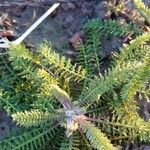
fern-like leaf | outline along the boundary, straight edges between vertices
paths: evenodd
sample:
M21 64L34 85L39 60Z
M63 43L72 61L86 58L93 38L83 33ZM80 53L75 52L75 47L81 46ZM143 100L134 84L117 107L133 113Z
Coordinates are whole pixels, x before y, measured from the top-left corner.
M53 122L58 116L59 115L47 112L44 112L36 110L30 110L32 111L18 112L14 114L12 114L13 121L17 122L17 124L21 125L26 127L37 126L41 125L46 124L49 122Z
M146 141L149 139L150 133L150 128L149 130L150 125L149 122L145 122L137 113L129 110L133 105L134 104L128 103L128 105L126 105L128 108L128 110L122 105L123 106L119 107L120 109L121 110L117 109L117 111L115 112L113 112L113 114L111 118L108 117L107 119L92 119L97 116L93 116L91 120L92 121L94 121L99 128L107 135L109 136L112 141L117 141L121 142L124 140L135 140L139 137L141 141ZM126 109L126 113L124 110ZM145 136L145 140L144 138Z
M127 100L133 100L135 95L136 95L136 92L141 89L143 88L147 81L148 83L150 76L150 48L148 52L147 50L148 55L147 53L146 56L144 58L143 66L141 68L133 78L130 82L129 84L125 85L123 89L122 90L122 99Z
M80 97L80 101L81 105L85 105L89 106L92 102L92 105L95 101L99 101L100 100L100 96L102 96L102 95L110 90L111 90L116 86L118 86L130 80L127 79L129 79L133 76L140 66L141 65L136 62L132 64L125 64L125 63L121 65L117 66L111 70L112 69L108 69L108 71L102 76L96 78L92 81L89 82L87 87L84 90L84 91Z
M33 53L28 51L28 49L23 45L19 45L15 46L12 46L9 52L9 57L10 55L9 59L11 63L12 67L13 66L15 70L20 71L16 74L19 75L23 78L25 78L37 80L36 75L37 69L37 65L41 64L40 63L40 61L37 56L38 55L33 55Z
M143 0L133 0L134 3L137 9L140 13L146 20L150 25L150 9L146 6L145 5L142 1Z
M127 44L123 46L125 47L120 50L120 54L118 56L116 60L116 63L119 64L124 63L122 62L130 60L135 59L135 55L138 53L142 52L143 50L143 48L138 48L140 47L150 40L150 34L149 32L145 32L147 33L144 33L136 38L129 43L131 44ZM138 51L135 50L138 49Z
M86 72L83 68L79 67L78 68L76 64L74 65L71 64L71 60L69 59L64 58L66 57L62 57L58 54L53 51L52 52L52 48L46 44L42 44L44 45L41 45L41 47L38 52L40 53L41 61L42 59L42 64L48 66L46 65L50 65L50 68L49 68L54 75L55 77L59 76L59 78L64 77L62 78L68 81L72 78L76 81L80 81L84 79L85 77Z
M74 133L68 138L70 139L65 138L61 144L60 149L61 150L81 150L79 149L80 147L80 136L75 133Z
M119 54L117 59L116 59L114 67L112 69L108 69L108 70L104 75L99 77L92 81L90 81L88 87L86 87L84 93L83 91L84 95L85 96L81 95L80 101L81 99L81 103L83 103L85 102L89 104L89 101L95 101L99 100L99 97L110 90L114 88L113 87L123 83L127 82L127 79L131 79L132 76L133 78L134 73L136 73L138 69L140 69L141 62L138 60L139 61L134 61L133 55L137 52L136 51L133 53L134 50L144 44L148 41L150 40L150 34L148 33L144 33L143 35L136 38L135 40L131 41L130 45L126 45L121 51L120 56ZM128 61L131 57L132 61L132 62ZM144 49L140 49L141 51Z
M91 32L95 30L99 30L99 31L102 37L103 36L108 37L112 35L117 36L124 36L131 32L131 28L128 24L128 26L121 26L117 21L113 20L104 20L96 19L91 21L90 20L87 24L86 22L85 29L86 32Z
M36 129L35 129L31 131L22 133L22 134L15 137L10 138L0 142L0 149L3 150L33 150L38 149L45 145L47 140L50 140L55 134L55 127L49 127L51 126L47 127L45 125L44 129L43 127Z
M77 47L77 57L79 64L86 68L87 72L89 76L95 76L95 74L99 74L100 72L101 66L101 40L104 40L104 38L107 38L111 36L111 35L115 36L119 36L126 35L130 32L130 27L128 30L127 27L123 28L124 27L120 26L118 22L111 20L104 20L104 21L97 19L96 21L96 19L86 23L85 28L85 33L87 38L85 44L79 44Z
M82 121L81 123L80 121L80 126L82 130L86 135L87 139L89 140L93 147L94 148L98 150L115 150L115 146L114 148L113 146L110 142L99 129L94 126L94 125L87 121Z

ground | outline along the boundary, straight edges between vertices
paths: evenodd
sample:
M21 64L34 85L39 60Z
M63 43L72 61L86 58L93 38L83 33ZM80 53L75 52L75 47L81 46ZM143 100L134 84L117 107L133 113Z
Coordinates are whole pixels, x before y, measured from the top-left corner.
M43 22L29 35L25 41L27 45L32 47L36 47L44 40L50 41L52 44L55 50L62 54L65 54L67 57L74 58L76 53L73 46L74 39L74 35L80 35L84 34L82 30L84 23L91 19L97 18L104 19L116 19L122 21L129 19L134 19L132 16L132 11L134 8L132 2L128 1L126 5L129 9L131 14L131 18L130 17L126 18L126 16L116 16L110 11L110 7L117 4L120 0L62 0L58 0L62 5L51 15ZM0 31L1 29L0 36L2 37L6 36L9 40L13 40L20 36L56 1L54 0L10 0L4 1L6 0L0 0ZM4 110L0 110L0 140L6 137L10 130L14 129L18 131L18 128L5 113ZM113 51L118 51L120 47L122 47L123 43L123 39L117 38L113 38L103 44L102 53L102 57L104 58L109 55ZM138 145L133 145L133 147L127 145L126 150L132 149L135 150L149 150L150 146L143 145L138 147ZM150 107L145 103L143 104L139 104L140 108L144 108L146 110L139 112L148 120L150 115L146 109ZM145 4L150 7L150 0L144 0ZM8 31L5 36L3 31Z

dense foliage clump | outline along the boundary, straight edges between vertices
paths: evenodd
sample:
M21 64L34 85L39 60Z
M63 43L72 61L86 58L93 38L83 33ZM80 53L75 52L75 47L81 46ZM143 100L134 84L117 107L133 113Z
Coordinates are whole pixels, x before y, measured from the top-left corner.
M0 92L1 106L11 115L13 119L21 128L22 133L14 133L8 138L0 142L0 149L5 150L30 150L43 149L47 146L55 150L59 149L62 150L91 150L92 148L100 150L116 150L115 144L134 141L143 141L145 142L150 140L150 123L139 116L138 112L137 101L135 97L136 93L142 91L148 95L148 85L150 74L150 47L148 43L150 40L150 33L148 32L139 35L128 44L124 45L120 52L113 55L111 67L101 73L101 63L102 63L100 51L101 47L101 37L109 38L109 36L126 36L132 31L132 27L128 25L121 27L118 22L111 20L94 20L88 22L85 26L85 33L87 38L85 43L79 43L77 47L77 64L72 64L70 59L56 53L48 43L43 44L35 51L28 50L25 46L21 45L17 46L12 46L7 55L0 56L1 61ZM144 17L149 15L149 9L144 7L140 1L135 0L137 8L141 10Z

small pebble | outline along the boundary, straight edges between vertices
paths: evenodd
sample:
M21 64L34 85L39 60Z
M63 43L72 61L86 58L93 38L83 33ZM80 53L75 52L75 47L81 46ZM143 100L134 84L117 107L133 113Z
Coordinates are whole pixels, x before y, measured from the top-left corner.
M12 23L16 24L18 22L14 19L13 18Z

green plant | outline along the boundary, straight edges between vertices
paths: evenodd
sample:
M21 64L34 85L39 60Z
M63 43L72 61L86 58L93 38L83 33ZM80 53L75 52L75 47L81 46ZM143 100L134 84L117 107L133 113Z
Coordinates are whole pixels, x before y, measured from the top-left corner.
M22 133L10 137L0 142L0 149L7 150L29 150L44 149L47 145L50 149L71 150L75 149L90 150L94 149L103 150L110 150L117 149L112 145L119 142L137 141L150 141L150 123L139 116L137 109L135 96L137 91L145 88L146 84L149 80L150 74L150 47L147 43L150 39L150 33L144 33L133 40L122 48L118 54L114 54L115 57L112 62L112 66L102 74L100 74L101 71L99 50L100 46L99 36L106 35L106 38L113 34L118 36L127 35L129 31L124 30L114 21L108 21L96 20L86 24L85 30L87 34L87 43L78 46L79 56L79 64L72 65L71 61L57 54L47 43L42 45L37 51L32 51L21 45L17 46L12 46L7 56L1 56L1 66L2 74L0 77L0 92L1 106L7 110L15 122L22 127ZM69 94L74 92L78 91L77 96ZM81 86L74 86L75 83Z
M149 25L150 23L150 16L149 18L150 14L150 9L146 6L144 4L142 1L143 0L133 0L134 3L140 14L145 18Z
M78 54L77 52L77 57L78 63L84 67L87 71L89 76L95 76L95 74L99 74L101 71L101 62L102 64L101 57L102 59L101 52L101 47L102 43L101 41L105 39L105 40L113 36L122 37L128 35L131 31L132 33L132 26L127 24L121 25L120 26L119 22L112 20L106 20L94 19L96 20L92 20L86 23L84 28L86 36L86 42L84 45L83 43L78 45L77 48Z
M26 100L29 106L24 112L17 110L14 105L7 101L5 104L7 93L10 97L12 91L7 91L6 93L2 91L1 99L5 98L4 102L6 107L7 108L11 107L12 112L17 112L12 115L13 119L20 125L27 127L36 127L38 128L32 131L26 131L22 134L12 139L9 139L1 143L2 148L9 149L14 149L25 148L33 149L39 146L44 144L42 141L50 139L52 133L58 126L67 128L66 133L68 137L72 135L73 131L76 131L79 127L81 123L87 120L85 114L84 109L77 106L72 102L70 96L63 90L58 86L62 86L62 88L66 88L60 83L66 79L67 79L67 83L73 79L79 83L78 77L82 79L86 78L84 73L85 71L80 67L77 68L77 74L74 65L70 69L71 64L65 59L60 59L56 53L50 55L46 55L46 52L51 51L50 47L46 47L42 45L42 51L41 49L37 52L33 53L28 51L24 46L16 47L12 47L9 53L10 56L9 59L12 63L10 64L17 70L16 75L21 78L19 80L24 80L25 84L23 85L17 85L18 89L22 88L17 94L21 94L27 86L30 93L32 91L31 97ZM109 140L101 134L98 133L95 135L94 131L99 129L95 129L93 124L93 130L89 131L91 129L85 128L85 133L90 132L87 136L94 146L95 147L99 148L100 146L105 148L110 147L113 149L112 145L108 143L105 145L100 145L100 141L93 143L91 138L103 137L102 141L103 140ZM37 104L39 101L43 101L43 103L46 103L46 97L50 107L43 106ZM21 98L18 101L18 105L22 105ZM5 147L5 142L9 142L10 144L9 146ZM19 141L22 139L24 142L20 145ZM41 124L46 130L41 130ZM34 96L35 101L29 101L33 98ZM44 53L45 59L41 59ZM31 83L29 85L26 84L26 81ZM55 71L55 66L57 64L57 70ZM62 74L62 73L63 70L67 71ZM28 88L32 85L34 88ZM84 122L81 127L84 128ZM34 105L36 100L37 105ZM63 145L62 144L57 146L59 147ZM59 105L62 104L63 108ZM59 69L61 71L58 73ZM64 65L67 64L67 66Z

